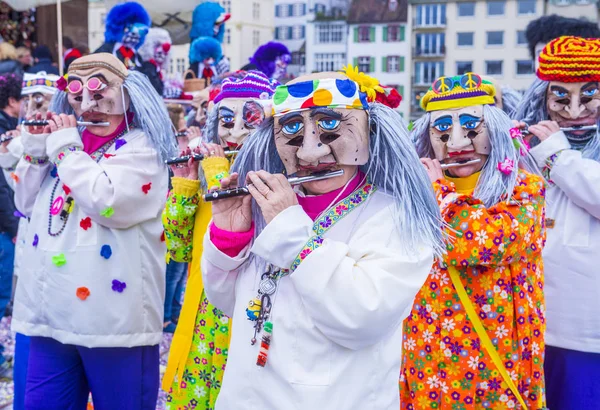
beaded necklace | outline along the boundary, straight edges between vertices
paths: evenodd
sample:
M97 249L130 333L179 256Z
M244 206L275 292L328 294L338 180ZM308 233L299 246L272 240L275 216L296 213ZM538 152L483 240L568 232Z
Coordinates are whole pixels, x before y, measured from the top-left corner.
M63 233L71 213L74 207L74 201L73 197L67 194L66 199L60 196L55 199L56 191L60 183L60 178L57 174L56 180L51 193L49 206L48 227L48 235L52 237L57 237ZM112 139L103 145L97 150L89 155L90 157L98 163L103 156L115 142L133 128L132 124L129 130L125 129ZM62 222L61 228L56 232L52 232L52 217L58 215L59 215ZM63 190L65 185L63 183Z
M269 264L266 272L262 274L256 297L249 301L246 311L248 319L254 322L254 335L250 341L251 345L256 345L257 337L263 332L257 361L257 366L264 367L267 361L268 351L271 343L273 328L271 318L274 304L278 290L279 281L293 272L299 265L306 254L307 248L315 249L317 245L312 242L322 243L321 236L331 229L336 223L363 204L376 189L367 178L355 191L342 200L332 205L315 220L313 226L313 231L316 236L311 239L292 264L291 269L278 269Z

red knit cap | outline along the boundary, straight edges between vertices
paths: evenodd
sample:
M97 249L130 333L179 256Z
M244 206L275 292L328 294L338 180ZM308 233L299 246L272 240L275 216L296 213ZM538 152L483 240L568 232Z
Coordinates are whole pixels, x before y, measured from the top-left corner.
M556 81L568 83L581 82L600 81L600 39L596 38L584 38L569 36L564 36L553 40L545 46L539 57L539 67L537 73L539 79L547 81Z

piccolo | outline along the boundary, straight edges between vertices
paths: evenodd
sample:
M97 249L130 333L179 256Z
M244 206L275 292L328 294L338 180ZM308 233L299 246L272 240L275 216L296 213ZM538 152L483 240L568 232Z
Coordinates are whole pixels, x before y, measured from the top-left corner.
M182 137L187 136L187 132L177 132L175 135L175 137Z
M589 125L585 126L581 126L565 127L561 127L560 130L564 132L584 131L597 130L598 126L596 125ZM523 135L527 135L531 134L527 128L522 130L521 131Z
M80 126L95 126L106 127L110 126L110 122L97 122L81 121L77 121L77 125ZM50 123L46 120L31 120L27 121L24 121L22 124L26 126L45 126L49 124Z
M11 136L9 136L5 134L2 134L0 137L0 143L3 143L11 140L14 138Z
M248 186L237 187L237 188L215 191L211 193L204 194L204 200L208 202L240 196L242 196L250 194ZM299 177L292 177L287 179L292 186L304 183L322 180L340 176L344 174L344 169L332 171L315 173L310 175Z
M461 166L479 163L481 160L478 158L474 159L463 162L458 162L446 164L441 164L441 169L444 170L451 168L459 167Z
M182 157L175 157L167 160L164 162L168 165L186 163L192 158L196 161L200 161L204 159L204 155L195 153L191 155L180 156ZM235 155L240 151L238 150L228 150L230 151L225 151L225 156L230 157Z

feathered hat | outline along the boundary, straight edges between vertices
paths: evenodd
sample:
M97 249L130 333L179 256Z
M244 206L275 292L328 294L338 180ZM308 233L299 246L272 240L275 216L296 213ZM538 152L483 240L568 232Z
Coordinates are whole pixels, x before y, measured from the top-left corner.
M106 17L105 39L105 43L110 43L121 42L125 28L130 24L139 23L150 27L151 19L145 8L140 4L136 2L127 2L125 3L117 4L111 9Z
M222 44L225 30L223 23L230 19L230 14L226 13L224 8L217 2L208 1L200 4L194 9L192 17L192 27L190 33L190 38L192 41L200 37L213 37ZM215 28L215 24L219 24L220 22L221 24L217 33L214 32Z
M221 44L215 39L211 37L200 37L193 41L190 47L189 55L189 59L191 64L201 62L208 58L212 58L216 61L220 60L222 56L222 51Z
M250 63L255 65L258 71L262 72L269 77L271 77L275 71L275 60L279 57L289 60L287 62L288 64L291 60L290 51L284 44L277 42L268 42L258 48L254 54L250 59Z

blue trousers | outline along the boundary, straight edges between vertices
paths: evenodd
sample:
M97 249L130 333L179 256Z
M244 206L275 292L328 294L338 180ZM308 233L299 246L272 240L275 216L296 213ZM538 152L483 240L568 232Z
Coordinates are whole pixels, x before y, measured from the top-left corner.
M14 366L13 371L14 391L13 410L25 410L25 395L27 371L29 358L29 350L30 338L22 334L18 333L16 335L15 345Z
M25 399L25 410L86 410L88 397L91 392L95 410L155 410L158 396L159 382L159 345L128 348L90 348L63 344L50 338L38 337L31 337Z
M12 294L12 288L14 265L15 246L9 234L5 233L1 233L0 236L0 319L4 316L7 306L10 301Z
M182 308L181 299L187 271L187 263L182 263L171 260L166 267L166 286L164 310L164 321L166 322L171 321L176 322L178 319Z
M600 409L600 363L600 354L582 352L554 347L546 345L544 369L546 380L546 387L547 407L551 410L596 410Z

